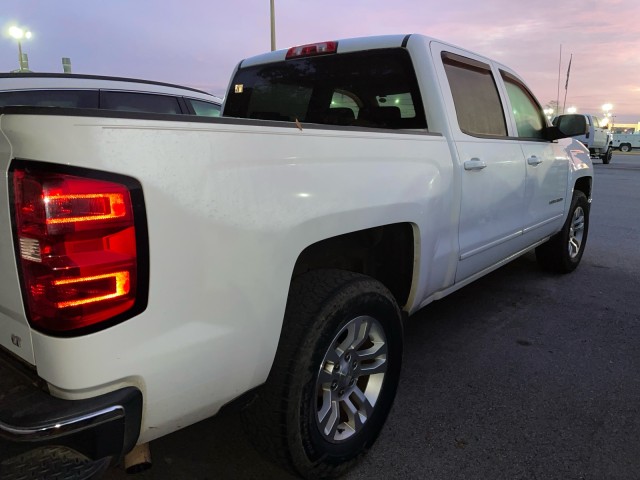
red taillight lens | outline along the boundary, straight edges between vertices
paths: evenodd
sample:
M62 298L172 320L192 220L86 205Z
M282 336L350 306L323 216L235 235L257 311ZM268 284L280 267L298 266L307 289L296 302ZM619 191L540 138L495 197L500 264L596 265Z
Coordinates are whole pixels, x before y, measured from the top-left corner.
M24 296L30 323L37 329L54 332L67 332L92 326L111 319L131 309L136 302L138 279L138 259L136 230L131 193L127 186L118 182L24 168L15 168L11 171L13 186L13 207Z
M326 54L335 53L337 52L338 43L334 41L324 42L293 47L288 50L286 55L286 59Z

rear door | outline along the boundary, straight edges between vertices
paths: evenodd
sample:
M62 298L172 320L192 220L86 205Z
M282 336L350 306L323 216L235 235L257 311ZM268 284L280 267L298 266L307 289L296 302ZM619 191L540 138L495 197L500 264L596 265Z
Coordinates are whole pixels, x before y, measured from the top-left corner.
M522 233L522 216L525 200L525 181L526 171L519 142L508 135L508 125L504 110L505 100L496 80L496 73L487 59L468 52L434 42L431 49L438 70L444 98L449 111L453 112L451 130L459 160L458 168L461 181L461 205L459 231L459 259L455 282L460 281L508 257L517 251Z

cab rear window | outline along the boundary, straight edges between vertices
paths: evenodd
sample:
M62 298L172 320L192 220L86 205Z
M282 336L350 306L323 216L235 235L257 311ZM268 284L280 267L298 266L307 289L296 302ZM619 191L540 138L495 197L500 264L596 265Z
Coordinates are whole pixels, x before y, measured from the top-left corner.
M227 95L224 115L232 117L337 125L395 129L427 129L426 120L416 77L408 52L404 49L398 48L350 53L325 55L287 60L281 62L242 68L237 72Z

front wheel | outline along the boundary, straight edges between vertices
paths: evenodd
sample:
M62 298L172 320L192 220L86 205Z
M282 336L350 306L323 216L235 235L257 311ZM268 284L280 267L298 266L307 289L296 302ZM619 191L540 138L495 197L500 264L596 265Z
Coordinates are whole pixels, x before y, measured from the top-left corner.
M610 146L606 151L601 157L603 164L608 164L611 162L612 156L612 149Z
M402 353L402 325L400 311L390 292L379 282L369 277L339 270L317 270L305 274L292 281L279 347L269 376L256 402L248 410L249 417L262 434L251 436L259 448L266 451L287 469L306 478L331 478L341 474L354 464L375 441L392 406L399 378Z
M560 273L569 273L576 269L583 255L588 235L590 206L586 196L582 191L575 190L573 196L569 213L562 230L545 243L536 248L536 256L539 263L544 269Z

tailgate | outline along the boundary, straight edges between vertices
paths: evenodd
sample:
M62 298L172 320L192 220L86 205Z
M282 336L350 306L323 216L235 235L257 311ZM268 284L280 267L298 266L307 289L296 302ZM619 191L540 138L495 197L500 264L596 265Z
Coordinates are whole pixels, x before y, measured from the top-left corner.
M8 179L8 170L12 154L11 146L4 135L0 135L0 171L2 175L0 183L0 346L12 352L31 364L35 364L34 355L31 340L30 328L25 316L16 263L9 202ZM0 115L0 130L2 125Z

